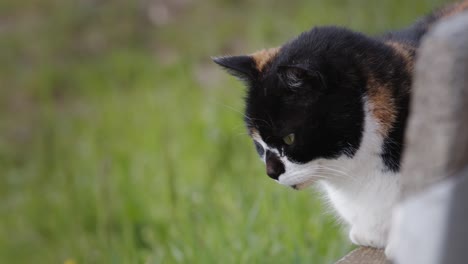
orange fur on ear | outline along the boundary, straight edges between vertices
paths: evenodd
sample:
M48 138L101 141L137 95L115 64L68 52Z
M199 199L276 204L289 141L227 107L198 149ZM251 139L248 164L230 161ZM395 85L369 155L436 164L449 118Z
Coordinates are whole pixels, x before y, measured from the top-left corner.
M276 48L264 49L256 52L250 55L253 59L256 65L257 71L262 72L265 66L275 58L281 48L277 47Z

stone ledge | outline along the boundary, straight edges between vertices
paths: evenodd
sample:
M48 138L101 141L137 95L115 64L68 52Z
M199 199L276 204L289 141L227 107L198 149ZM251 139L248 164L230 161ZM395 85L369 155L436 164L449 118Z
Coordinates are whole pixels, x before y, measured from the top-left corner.
M341 259L335 264L389 264L392 262L387 261L383 250L367 247L360 247L351 252Z

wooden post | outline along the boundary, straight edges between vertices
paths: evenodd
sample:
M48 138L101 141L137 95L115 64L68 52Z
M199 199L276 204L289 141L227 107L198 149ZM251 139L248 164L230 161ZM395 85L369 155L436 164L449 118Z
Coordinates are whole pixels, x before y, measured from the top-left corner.
M415 69L415 81L413 87L411 110L405 142L406 146L402 168L403 177L402 178L403 196L408 197L443 179L452 175L461 169L468 161L468 13L447 20L437 25L434 29L424 40L421 47Z
M406 146L402 166L402 202L395 212L390 241L392 259L398 264L446 264L468 263L466 255L468 251L468 171L468 162L468 12L441 22L426 36L419 51L415 72L410 117L406 134Z

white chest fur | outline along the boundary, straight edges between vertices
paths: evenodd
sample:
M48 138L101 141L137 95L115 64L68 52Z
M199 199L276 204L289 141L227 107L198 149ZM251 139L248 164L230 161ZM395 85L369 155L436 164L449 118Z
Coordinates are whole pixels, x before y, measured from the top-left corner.
M321 185L325 190L329 200L343 220L350 225L350 231L349 235L352 242L359 245L376 247L381 248L385 247L387 243L391 220L392 210L397 201L400 191L399 182L400 174L387 171L385 171L381 157L383 139L377 132L378 124L372 117L368 111L366 111L365 126L364 133L360 147L352 159L344 157L333 161L328 160L326 165L340 168L347 173L347 177L331 177L321 181Z
M349 235L352 242L359 245L383 248L386 246L390 227L392 210L397 200L399 191L398 182L398 175L377 175L372 175L364 175L353 183L343 184L331 183L323 180L322 185L326 191L330 201L338 213L350 226L350 231Z

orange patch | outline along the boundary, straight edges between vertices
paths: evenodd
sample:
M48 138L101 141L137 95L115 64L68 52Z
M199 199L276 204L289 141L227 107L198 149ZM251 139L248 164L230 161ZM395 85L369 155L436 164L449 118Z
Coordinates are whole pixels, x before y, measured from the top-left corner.
M441 12L441 17L445 18L448 17L455 15L462 12L466 10L468 10L468 1L462 1L464 2L456 3L448 7Z
M374 78L370 78L368 82L368 93L370 106L370 110L372 114L379 124L379 133L384 137L386 137L392 128L397 116L397 112L393 96L392 96L390 88L386 86L377 82Z
M389 41L384 43L386 44L392 48L397 54L401 56L405 62L407 67L406 66L407 70L411 73L413 71L414 65L415 48L412 46L402 43L398 42Z
M279 53L280 48L276 48L264 49L256 52L250 55L254 60L256 65L257 70L261 73L265 66L266 65Z

